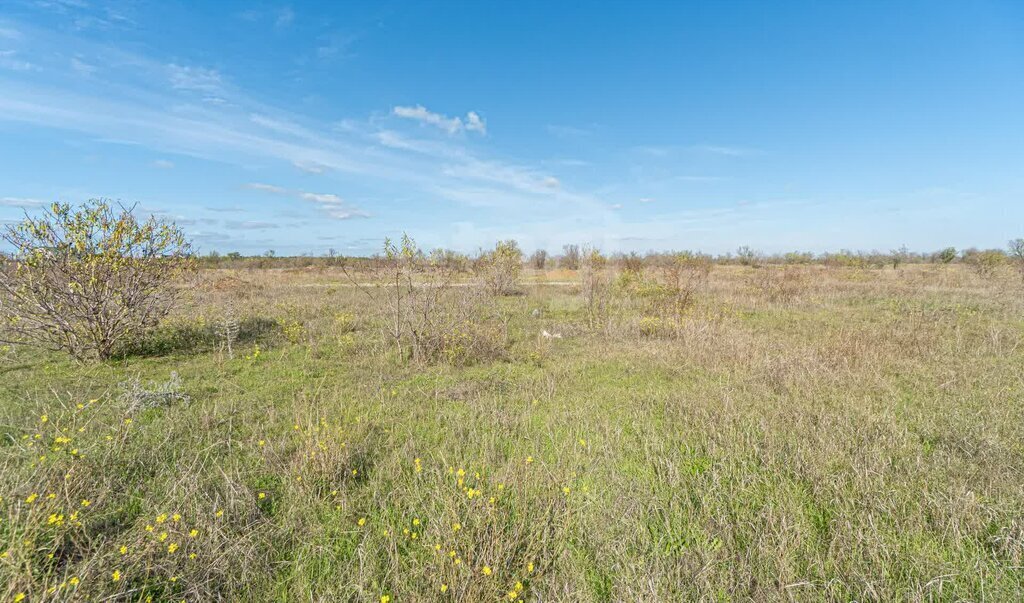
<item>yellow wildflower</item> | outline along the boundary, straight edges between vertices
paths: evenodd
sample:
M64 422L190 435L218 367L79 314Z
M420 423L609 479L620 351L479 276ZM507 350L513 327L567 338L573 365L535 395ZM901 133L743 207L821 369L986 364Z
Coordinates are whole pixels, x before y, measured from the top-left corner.
M488 576L492 575L492 569L488 566L483 566L482 571L483 575Z

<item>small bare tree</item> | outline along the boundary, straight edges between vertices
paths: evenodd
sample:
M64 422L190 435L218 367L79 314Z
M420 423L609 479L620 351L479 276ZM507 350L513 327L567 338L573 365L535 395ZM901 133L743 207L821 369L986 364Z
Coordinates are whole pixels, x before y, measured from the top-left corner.
M563 254L559 261L559 266L569 270L575 270L579 269L581 261L581 251L579 245L573 244L563 245Z
M542 249L537 249L530 257L530 262L533 267L538 270L544 270L546 266L548 255L547 251Z
M610 276L607 269L607 258L594 248L583 255L580 277L581 277L581 292L586 306L589 324L591 328L597 328L605 326L608 314L610 291Z
M1024 239L1018 237L1017 239L1011 240L1008 245L1010 259L1013 261L1022 277L1024 277Z
M42 348L65 351L77 359L108 359L120 346L152 329L170 311L177 298L173 280L195 269L190 247L182 231L176 225L152 217L139 223L130 207L114 206L103 200L92 200L77 209L56 202L37 217L27 216L21 223L7 227L0 237L14 252L0 267L0 341L31 344Z
M663 266L662 273L665 284L671 296L672 310L673 315L677 318L681 317L684 311L694 302L696 295L706 284L713 267L713 263L710 257L699 253L682 252L671 255L667 264Z
M220 318L215 327L215 332L218 338L222 340L228 354L229 359L234 359L233 344L237 339L240 328L239 320L236 312L234 308L229 306Z

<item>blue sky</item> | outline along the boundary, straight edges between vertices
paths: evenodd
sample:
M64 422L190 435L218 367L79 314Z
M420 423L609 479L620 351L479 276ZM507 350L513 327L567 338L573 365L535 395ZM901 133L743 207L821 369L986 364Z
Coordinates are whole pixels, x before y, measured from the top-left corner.
M764 251L1001 246L1024 231L1024 2L601 2L358 2L285 3L65 0L3 0L0 14L0 223L51 200L78 202L95 196L119 199L179 221L202 251L372 253L385 237L408 232L426 247L442 246L470 252L510 236L529 249L579 243L616 250L698 249L719 254L746 244Z

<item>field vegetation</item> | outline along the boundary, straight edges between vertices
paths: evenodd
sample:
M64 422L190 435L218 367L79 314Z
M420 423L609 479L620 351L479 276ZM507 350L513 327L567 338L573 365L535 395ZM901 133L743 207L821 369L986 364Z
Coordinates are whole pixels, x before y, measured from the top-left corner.
M104 353L75 357L10 336L0 352L0 601L549 601L816 600L1013 601L1024 595L1024 304L1015 253L891 254L761 255L749 249L721 259L690 252L608 257L596 249L568 246L562 258L535 253L528 261L512 241L470 259L451 252L427 253L406 237L373 258L199 258L200 271L176 276L170 312ZM13 275L17 258L8 257L2 269Z

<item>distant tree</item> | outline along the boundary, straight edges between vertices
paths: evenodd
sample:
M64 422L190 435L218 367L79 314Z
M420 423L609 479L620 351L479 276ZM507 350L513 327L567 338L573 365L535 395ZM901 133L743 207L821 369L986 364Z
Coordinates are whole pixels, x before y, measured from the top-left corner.
M548 254L546 250L538 249L530 256L530 264L535 268L542 271L546 266Z
M941 263L946 264L950 264L955 260L957 256L957 252L956 248L952 247L946 247L938 252L936 257Z
M889 262L892 264L893 269L897 269L900 264L904 263L909 259L910 255L909 249L905 245L897 249L890 252Z
M242 256L240 252L234 251L233 251L226 254L226 257L233 260L241 259Z
M756 266L758 262L758 258L759 254L754 250L748 246L742 246L737 249L736 256L740 264L746 266Z
M623 269L634 274L639 275L643 272L644 264L644 258L634 251L621 257Z
M1013 240L1009 241L1008 246L1009 252L1009 256L1016 266L1021 275L1024 276L1024 239L1018 238Z
M131 208L113 207L105 200L91 200L76 210L66 204L55 203L37 217L27 217L21 223L7 227L0 237L15 251L0 267L0 340L67 352L78 360L107 359L123 345L151 330L169 312L177 298L173 280L195 269L190 244L176 225L153 217L139 223Z
M271 249L268 249L264 254L265 257L270 258L274 258L276 254L275 250Z
M581 253L579 245L573 244L568 244L563 246L563 254L559 261L559 266L569 270L578 270L581 262Z

